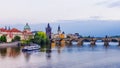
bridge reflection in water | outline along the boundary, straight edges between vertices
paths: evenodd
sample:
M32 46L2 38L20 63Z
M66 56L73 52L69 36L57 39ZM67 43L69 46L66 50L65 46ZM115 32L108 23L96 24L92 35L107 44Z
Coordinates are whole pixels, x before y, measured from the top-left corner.
M14 58L19 57L19 56L21 53L25 55L23 56L27 59L25 60L28 61L30 57L31 53L30 55L31 51L30 53L28 52L23 52L20 50L24 47L8 47L4 48L0 48L0 58L10 57ZM66 41L65 40L61 40L60 42L59 40L59 45L57 41L57 43L53 41L51 44L52 45L43 45L46 46L50 46L52 47L48 49L46 48L42 48L39 50L36 51L38 52L42 52L51 53L51 51L50 52L46 50L51 50L57 49L57 52L60 53L61 49L67 47L78 46L79 48L79 45L73 44L75 45L71 44L75 41L70 42L72 43L70 44L66 43ZM102 43L102 42L95 42L98 44L95 44L100 46L101 46L105 44L104 42ZM87 46L90 46L91 44L91 42L83 42L85 43L81 45L85 46L83 45L87 44ZM106 45L110 45L111 44L112 46L114 43L114 41L113 44L110 43L113 43L111 42L109 42L109 44ZM115 41L116 44L114 45L120 45L116 42ZM110 46L105 46L107 48ZM99 44L100 43L101 43L101 45ZM94 45L93 47L95 47Z

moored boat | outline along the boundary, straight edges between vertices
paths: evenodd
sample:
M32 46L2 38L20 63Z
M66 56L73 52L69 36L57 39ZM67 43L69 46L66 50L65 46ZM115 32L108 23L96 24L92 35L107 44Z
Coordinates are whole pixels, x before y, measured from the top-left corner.
M28 51L39 50L40 48L40 46L38 45L32 46L34 45L30 46L26 46L21 50L24 51Z

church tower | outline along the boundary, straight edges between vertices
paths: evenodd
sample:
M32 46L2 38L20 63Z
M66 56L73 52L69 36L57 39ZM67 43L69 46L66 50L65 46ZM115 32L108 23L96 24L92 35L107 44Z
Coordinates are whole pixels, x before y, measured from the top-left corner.
M59 24L58 29L58 34L61 34L61 29Z
M49 39L51 39L51 35L52 27L51 29L49 22L46 28L46 35L47 35Z

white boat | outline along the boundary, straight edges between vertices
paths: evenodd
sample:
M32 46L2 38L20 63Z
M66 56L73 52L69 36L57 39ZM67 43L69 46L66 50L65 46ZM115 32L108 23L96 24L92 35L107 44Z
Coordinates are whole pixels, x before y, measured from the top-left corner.
M40 46L39 45L35 45L33 46L26 46L21 50L24 51L28 51L39 50L40 48Z

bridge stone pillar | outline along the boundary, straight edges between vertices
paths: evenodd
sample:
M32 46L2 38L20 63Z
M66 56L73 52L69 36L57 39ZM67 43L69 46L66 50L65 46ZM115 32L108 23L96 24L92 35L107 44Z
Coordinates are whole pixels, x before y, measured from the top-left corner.
M68 40L67 39L66 44L71 45L72 45L72 41L70 40Z
M54 42L56 42L56 45L61 45L61 39L58 39Z
M55 40L53 39L51 39L51 43L55 43Z
M83 45L83 40L81 39L79 40L78 41L77 45Z
M90 45L96 45L96 41L95 40L91 40Z
M109 45L109 42L104 42L104 45L107 46Z
M120 46L120 40L118 40L118 46Z
M109 45L109 41L106 37L104 40L104 46L108 46Z

